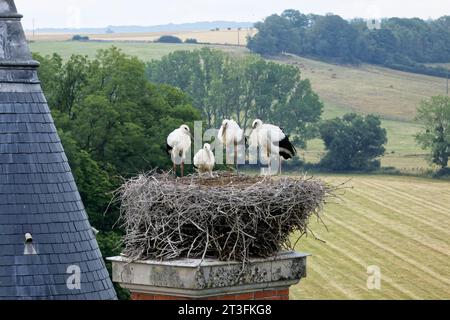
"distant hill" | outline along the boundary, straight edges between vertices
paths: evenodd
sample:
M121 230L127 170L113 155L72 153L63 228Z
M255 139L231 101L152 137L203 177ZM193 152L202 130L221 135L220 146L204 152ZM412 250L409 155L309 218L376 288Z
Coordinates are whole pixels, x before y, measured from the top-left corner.
M217 21L212 21L210 22L200 22L177 24L170 24L151 26L110 26L103 28L82 28L78 29L66 28L42 28L36 29L36 32L41 33L71 33L94 34L98 34L110 32L119 33L135 33L156 32L179 31L193 31L191 30L199 31L215 29L217 28L222 29L233 28L231 29L244 28L251 28L255 24L251 22Z
M255 27L258 31L248 42L248 48L253 51L262 55L273 56L283 53L288 53L306 57L311 57L325 61L337 63L350 64L368 63L382 66L401 71L444 77L448 77L448 70L441 68L430 68L427 64L450 63L450 16L443 16L437 19L401 18L395 17L383 19L377 22L358 19L347 20L338 15L329 14L325 15L306 15L296 10L286 10L280 15L271 15L261 22L256 23Z

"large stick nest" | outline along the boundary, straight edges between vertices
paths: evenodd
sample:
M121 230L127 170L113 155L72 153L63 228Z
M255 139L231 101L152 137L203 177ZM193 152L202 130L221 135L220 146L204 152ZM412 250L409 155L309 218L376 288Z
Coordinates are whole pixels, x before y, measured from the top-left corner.
M124 255L135 260L146 259L169 260L179 258L200 258L211 257L226 261L238 261L245 262L252 258L259 257L263 258L271 256L283 249L292 249L296 244L290 241L294 233L300 238L309 232L308 223L311 216L315 216L320 220L320 214L327 197L335 190L317 178L278 178L252 177L243 175L230 177L227 173L222 173L216 178L202 178L196 175L177 179L170 174L158 174L152 171L125 182L118 192L126 235L124 239Z

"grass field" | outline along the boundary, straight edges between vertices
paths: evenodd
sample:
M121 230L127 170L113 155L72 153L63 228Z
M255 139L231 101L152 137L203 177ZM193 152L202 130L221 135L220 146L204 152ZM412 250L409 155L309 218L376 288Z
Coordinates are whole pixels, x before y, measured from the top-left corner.
M384 167L394 167L404 172L411 173L422 173L430 168L425 152L416 144L414 137L421 128L413 122L416 110L422 99L445 93L446 87L446 80L441 78L405 73L371 65L353 66L335 65L308 59L291 56L276 60L298 66L302 70L303 76L311 80L313 88L320 96L325 105L325 118L331 118L341 116L348 112L355 112L364 114L373 113L378 114L383 120L383 125L388 131L388 142L386 155L381 159ZM119 41L111 42L89 42L83 43L68 41L36 41L31 44L32 51L48 54L57 52L67 59L72 53L81 54L93 57L98 49L105 49L113 45L122 49L125 53L137 56L145 61L155 60L176 50L193 50L203 47L203 45L171 44L156 44L152 43ZM310 141L309 148L301 153L305 160L315 162L320 159L324 151L323 143L319 140ZM250 53L245 47L212 45L210 47L225 51L236 56L242 56Z
M431 64L426 64L427 66L432 67L440 67L450 70L450 63L429 63Z
M386 152L385 156L381 158L381 163L383 167L393 167L405 173L416 174L421 174L433 167L428 162L426 152L417 146L414 137L420 128L417 124L405 122L388 120L382 120L382 126L387 129L388 139L388 143L386 146ZM315 163L319 162L325 152L323 141L319 139L309 141L307 150L301 150L300 154L302 158L309 162Z
M351 66L334 65L313 60L293 56L285 59L287 63L298 65L306 78L310 79L321 98L326 102L333 103L336 107L348 109L359 112L377 114L386 119L406 121L413 121L418 106L422 99L441 94L446 94L446 79L397 71L386 68L371 65Z
M347 185L354 188L347 190L338 203L326 205L324 220L329 232L319 223L314 222L312 228L318 237L326 242L325 244L310 237L299 242L297 249L302 252L307 252L313 255L308 262L308 277L291 290L292 298L299 299L450 299L450 183L414 178L382 176L352 176ZM381 269L382 277L381 290L367 290L367 266L377 266ZM350 177L336 176L323 176L325 180L335 185L347 181Z
M159 59L172 52L179 50L186 50L190 51L204 47L209 47L222 50L233 55L240 55L247 54L248 50L244 47L217 45L176 44L144 43L146 42L126 42L122 41L100 42L93 41L87 42L65 41L36 41L30 43L31 51L46 55L50 55L55 52L59 54L66 60L73 54L79 54L94 57L99 49L107 49L113 46L119 48L128 55L136 56L144 61L150 61L154 59Z
M313 88L319 95L325 105L325 111L324 118L330 118L337 117L349 112L355 112L365 114L378 114L382 119L383 127L387 129L388 136L387 153L381 160L383 167L394 167L403 172L414 174L420 174L432 167L427 160L426 152L417 145L414 137L421 127L413 121L418 107L421 101L432 96L446 93L446 79L402 72L372 65L352 66L335 65L304 58L291 56L276 60L297 66L302 70L302 74L311 81ZM310 142L308 149L303 153L305 160L315 162L321 158L324 151L322 140L315 140Z

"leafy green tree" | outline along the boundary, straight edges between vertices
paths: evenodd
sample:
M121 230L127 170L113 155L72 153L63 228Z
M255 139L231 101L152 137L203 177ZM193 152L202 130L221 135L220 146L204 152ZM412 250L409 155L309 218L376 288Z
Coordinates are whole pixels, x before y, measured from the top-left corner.
M347 114L341 119L337 118L332 120L326 121L320 126L320 134L325 144L327 153L320 163L324 167L336 171L368 171L380 168L380 161L375 159L385 154L385 150L384 146L387 142L387 135L386 130L381 127L381 123L378 117L371 115L365 117L354 114Z
M88 153L101 169L108 171L110 175L127 176L156 167L165 167L170 165L164 150L166 134L183 123L192 124L193 121L201 119L199 112L192 107L191 99L179 90L165 85L156 85L148 82L145 73L145 64L136 58L127 56L113 46L111 49L99 51L95 59L89 60L81 56L73 56L65 63L59 56L45 57L35 56L42 63L40 78L49 101L57 127L74 141L80 150ZM71 99L66 98L71 91ZM71 70L81 70L76 73ZM66 90L69 86L73 90ZM78 79L73 75L78 74Z
M328 15L317 18L311 28L309 37L314 39L313 54L319 57L327 58L343 62L358 62L358 52L357 47L359 35L356 29L353 27L345 20L339 16L335 15Z
M258 29L258 33L254 37L249 39L248 46L252 51L265 55L275 55L284 52L297 53L301 52L302 44L304 36L302 29L306 26L308 22L305 16L294 10L289 10L284 12L281 16L275 14L268 17L262 22L256 23L254 28Z
M417 142L423 147L421 148L431 151L431 159L433 163L441 167L443 172L447 168L450 156L450 98L447 96L437 96L423 101L417 112L417 121L422 124L424 130L416 136Z
M313 92L310 82L302 78L299 69L295 67L266 61L258 56L250 56L243 58L233 58L220 51L206 48L192 52L181 51L170 54L158 61L153 61L148 64L147 71L148 78L152 81L168 84L179 88L192 97L193 105L201 111L206 122L209 127L218 127L224 118L234 118L242 128L248 128L255 118L283 126L285 130L294 136L298 143L304 146L307 140L314 136L316 124L320 119L323 109L323 105L320 101L318 95Z
M382 64L391 59L392 61L392 54L398 50L398 41L394 34L391 30L387 29L376 29L371 31L367 30L363 35L366 48L360 55L361 60L366 61L377 64Z
M308 27L309 23L309 18L305 15L296 10L292 9L286 9L281 15L281 17L286 19L290 21L291 25L296 28L304 28Z
M92 225L100 231L98 242L105 257L120 254L121 228L112 229L119 219L119 210L115 204L110 204L113 192L120 186L121 177L126 177L158 167L163 168L170 168L170 161L165 152L165 141L169 132L185 123L192 125L193 121L201 119L200 112L192 106L192 100L179 89L163 84L150 83L146 77L144 63L136 58L128 56L113 47L107 50L100 50L94 59L90 60L84 56L76 55L65 61L58 55L47 56L33 55L40 63L39 76L67 156ZM116 288L121 299L127 297L127 293Z
M55 54L51 56L43 57L35 53L35 59L41 62L41 66L39 70L39 75L42 82L43 89L46 94L50 106L57 110L72 116L72 110L75 104L79 102L83 97L83 90L87 85L87 81L89 64L86 56L74 55L65 63L59 55Z

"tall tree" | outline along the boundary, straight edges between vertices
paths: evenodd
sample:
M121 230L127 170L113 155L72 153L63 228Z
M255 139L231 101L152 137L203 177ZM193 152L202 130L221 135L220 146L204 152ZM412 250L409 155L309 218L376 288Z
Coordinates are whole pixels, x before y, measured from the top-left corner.
M431 151L431 159L433 163L439 166L443 169L447 168L450 156L450 97L446 96L437 96L423 101L417 112L417 121L423 126L423 130L416 137L417 141L422 147L424 149Z
M218 127L224 118L234 118L242 128L248 128L252 121L257 118L283 126L286 131L293 135L303 147L314 131L310 129L315 126L320 119L323 109L323 105L320 101L318 95L314 93L309 82L301 77L300 70L295 67L266 61L256 56L250 56L242 58L233 58L219 51L205 48L191 52L176 52L148 65L147 74L150 80L178 87L190 95L195 106L200 109L209 127Z
M386 130L381 127L381 123L378 117L371 115L364 117L354 114L347 114L342 119L338 118L324 122L320 128L320 133L328 152L322 160L321 165L326 168L336 171L349 171L353 170L362 171L374 170L380 168L380 162L375 159L385 154L385 150L384 146L387 142L387 135Z

